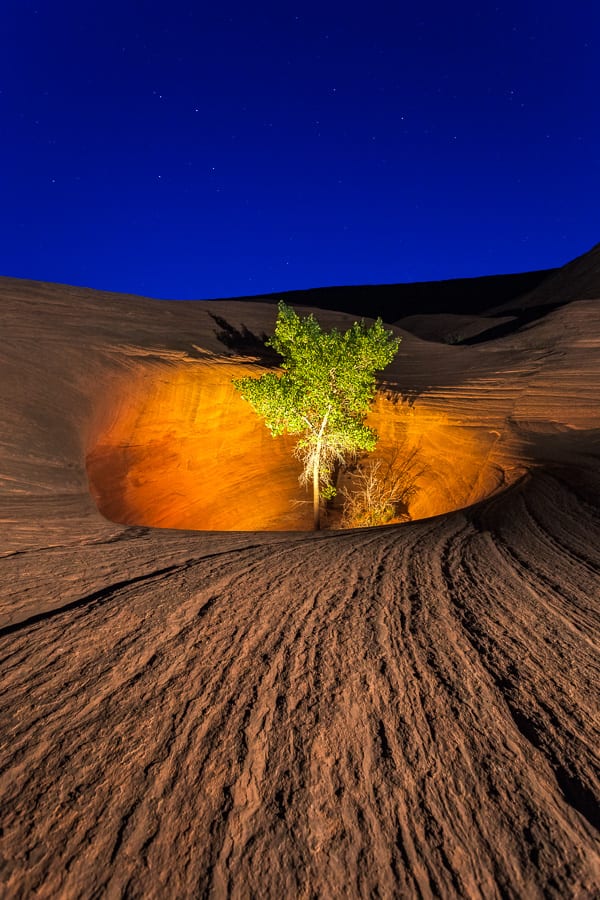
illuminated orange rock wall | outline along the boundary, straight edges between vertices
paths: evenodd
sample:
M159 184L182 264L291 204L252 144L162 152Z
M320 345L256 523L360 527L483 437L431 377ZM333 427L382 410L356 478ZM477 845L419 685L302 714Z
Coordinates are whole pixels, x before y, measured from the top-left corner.
M481 423L475 418L458 417L427 405L426 401L410 406L380 394L367 421L378 431L379 441L373 457L384 456L397 446L409 452L418 447L417 467L425 470L418 480L419 492L410 504L410 513L413 519L425 518L467 506L491 494L521 474L524 469L507 458L501 447L499 431Z
M258 371L255 367L217 358L168 365L147 363L107 401L92 438L86 460L90 489L103 515L116 522L170 528L218 530L302 530L311 528L310 497L297 481L300 468L292 453L293 438L274 438L234 388L230 379ZM396 446L420 448L420 464L427 468L419 482L420 490L411 507L412 518L422 518L464 506L494 491L503 481L503 472L489 460L497 436L484 428L459 426L440 413L379 396L369 420L381 436L376 455L384 455Z
M298 484L299 466L292 456L290 439L274 439L231 385L231 379L257 370L227 362L204 361L172 366L146 366L134 379L123 385L119 396L112 397L97 427L87 455L89 486L101 512L112 521L169 528L225 530L294 530L310 527L309 505ZM291 504L296 500L305 501L296 509Z

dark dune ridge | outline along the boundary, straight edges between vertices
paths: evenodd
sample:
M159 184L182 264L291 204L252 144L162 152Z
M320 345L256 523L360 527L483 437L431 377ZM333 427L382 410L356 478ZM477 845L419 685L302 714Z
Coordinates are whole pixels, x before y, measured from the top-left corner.
M485 315L488 308L507 304L518 305L521 298L527 296L559 270L550 269L515 274L452 279L445 281L398 284L337 286L285 292L249 297L240 297L231 299L276 303L283 298L289 305L313 307L347 313L357 316L374 317L381 316L386 322L393 322L410 311L421 314L433 314L451 311L457 314Z
M2 416L0 420L0 585L0 877L5 896L404 897L556 898L597 896L600 891L598 641L600 590L600 291L596 249L539 287L544 315L510 334L470 346L451 346L406 334L378 411L382 441L421 440L431 468L411 524L361 531L311 533L266 530L287 512L296 474L286 451L226 408L230 372L256 364L223 345L215 315L238 334L269 332L274 306L249 300L176 304L8 279L0 280ZM148 527L150 521L204 521L203 532ZM121 525L101 517L90 493L103 505L117 494ZM323 322L345 324L352 316L323 311ZM253 518L247 530L218 530ZM202 482L191 501L182 487Z

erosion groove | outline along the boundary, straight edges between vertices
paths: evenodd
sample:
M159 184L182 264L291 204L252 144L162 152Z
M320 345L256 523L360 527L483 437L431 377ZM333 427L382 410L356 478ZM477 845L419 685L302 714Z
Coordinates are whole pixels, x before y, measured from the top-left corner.
M189 567L190 563L188 562L182 565L173 565L112 584L77 599L64 606L34 615L22 621L0 628L0 638L5 637L38 623L46 621L55 616L77 609L99 603L122 590L142 581L155 580L171 574L180 569Z

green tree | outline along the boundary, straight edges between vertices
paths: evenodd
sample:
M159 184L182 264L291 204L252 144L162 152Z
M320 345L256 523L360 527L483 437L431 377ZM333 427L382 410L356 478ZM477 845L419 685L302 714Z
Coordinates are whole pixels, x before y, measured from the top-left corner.
M257 378L250 376L235 380L234 384L275 436L285 433L300 435L295 451L303 465L302 482L313 485L314 530L320 527L320 499L336 495L332 477L336 464L345 462L362 451L373 451L378 436L364 421L376 392L376 373L384 369L396 355L400 340L377 319L371 326L356 322L345 332L323 330L313 315L302 318L282 301L279 305L274 334L266 343L282 356L281 374L269 372Z

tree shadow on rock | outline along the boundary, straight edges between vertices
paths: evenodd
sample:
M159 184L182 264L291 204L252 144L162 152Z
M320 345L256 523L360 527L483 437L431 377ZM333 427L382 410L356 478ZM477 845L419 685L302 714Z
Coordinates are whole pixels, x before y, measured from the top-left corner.
M274 366L279 365L281 361L280 355L273 349L265 345L268 335L264 332L260 335L255 334L244 323L238 328L220 316L209 313L211 317L220 330L216 332L217 339L228 349L242 356L249 356L257 358L263 365Z

